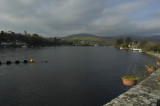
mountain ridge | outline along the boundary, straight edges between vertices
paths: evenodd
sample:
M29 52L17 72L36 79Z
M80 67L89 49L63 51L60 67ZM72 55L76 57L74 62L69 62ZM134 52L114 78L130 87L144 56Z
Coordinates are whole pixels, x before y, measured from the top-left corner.
M75 34L67 36L66 38L70 38L71 39L72 37L72 40L90 40L90 39L94 40L92 39L100 41L99 39L115 39L113 40L121 38L124 39L128 37L129 37L134 40L139 40L137 41L143 40L155 42L160 42L160 35L155 35L147 36L143 36L129 35L124 35L120 36L122 35L118 36L98 36L93 34L85 33L78 33L80 34Z
M78 33L80 34L75 34L67 36L65 37L99 37L97 36L92 34L86 33Z
M69 41L74 42L75 45L100 45L98 46L102 45L100 46L112 45L113 47L115 40L115 39L108 38L104 37L97 36L92 34L85 33L82 33L78 34L70 35L64 38Z

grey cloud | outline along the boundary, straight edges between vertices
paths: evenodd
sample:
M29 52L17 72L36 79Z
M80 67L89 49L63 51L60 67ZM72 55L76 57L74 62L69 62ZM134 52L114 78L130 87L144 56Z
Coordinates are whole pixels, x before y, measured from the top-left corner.
M150 5L151 1L147 0L140 0L142 1L136 0L131 2L120 0L124 2L115 4L114 4L113 0L56 0L1 0L0 5L0 15L1 13L0 22L0 30L12 30L16 32L22 32L26 30L30 33L37 33L44 36L63 36L78 33L90 33L100 35L112 35L135 34L149 33L151 34L160 32L156 29L159 29L159 20L154 17L159 17L158 12L155 12L152 19L143 21L138 21L130 19L131 16L140 10L146 9ZM113 4L113 6L110 5Z
M156 24L159 23L159 20L154 20L154 23L153 20L142 21L138 21L132 20L130 19L130 15L139 11L142 9L146 8L149 6L150 2L149 1L143 2L145 1L138 1L136 2L124 3L124 4L113 7L108 8L104 9L103 13L103 17L96 19L95 21L90 24L90 26L96 29L99 28L99 30L92 33L96 33L105 36L110 35L108 36L115 35L141 35L150 34L154 34L155 30L157 33L157 29L159 29L160 27Z

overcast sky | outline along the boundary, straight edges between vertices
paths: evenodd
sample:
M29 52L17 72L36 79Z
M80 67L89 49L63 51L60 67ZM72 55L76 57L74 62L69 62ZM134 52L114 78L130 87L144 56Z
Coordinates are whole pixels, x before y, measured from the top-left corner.
M13 31L19 33L24 33L24 30L27 30L28 33L32 34L36 33L43 36L48 37L60 37L80 33L87 33L94 34L100 36L106 36L129 35L144 35L142 36L155 35L160 34L160 0L0 0L0 30L7 31Z

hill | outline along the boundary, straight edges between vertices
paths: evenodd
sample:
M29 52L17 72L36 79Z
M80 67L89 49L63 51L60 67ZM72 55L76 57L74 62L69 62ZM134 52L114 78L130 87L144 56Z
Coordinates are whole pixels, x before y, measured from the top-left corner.
M67 36L65 39L68 39L66 40L71 41L75 43L75 45L80 45L93 46L97 45L102 46L110 46L114 44L115 40L110 38L96 36L96 35L89 34L85 33L80 33L82 34L76 34Z
M155 42L160 42L160 35L154 35L152 36L146 37L142 37L143 40Z
M121 36L108 36L108 38L117 39L121 38L124 39L128 37L129 37L134 40L141 40L142 38L142 36L130 35L123 35Z
M67 37L71 38L69 37L97 37L95 35L86 33L81 33L79 34L75 34L67 36Z
M107 38L117 39L121 38L125 39L125 38L129 37L134 40L139 40L137 41L143 40L155 42L160 42L160 35L153 35L149 36L145 37L147 36L143 36L129 35L128 36L126 35L124 36L110 36Z
M85 41L100 41L100 37L95 36L95 35L83 33L79 34L76 34L67 36L66 38L69 40L74 41L72 40Z

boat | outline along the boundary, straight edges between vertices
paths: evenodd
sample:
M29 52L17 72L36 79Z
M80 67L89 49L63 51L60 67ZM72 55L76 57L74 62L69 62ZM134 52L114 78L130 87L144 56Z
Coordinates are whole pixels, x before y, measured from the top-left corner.
M25 45L23 46L22 47L22 48L26 48L29 47Z
M120 49L123 49L121 46Z
M134 51L137 51L142 52L142 49L136 48L131 49Z

